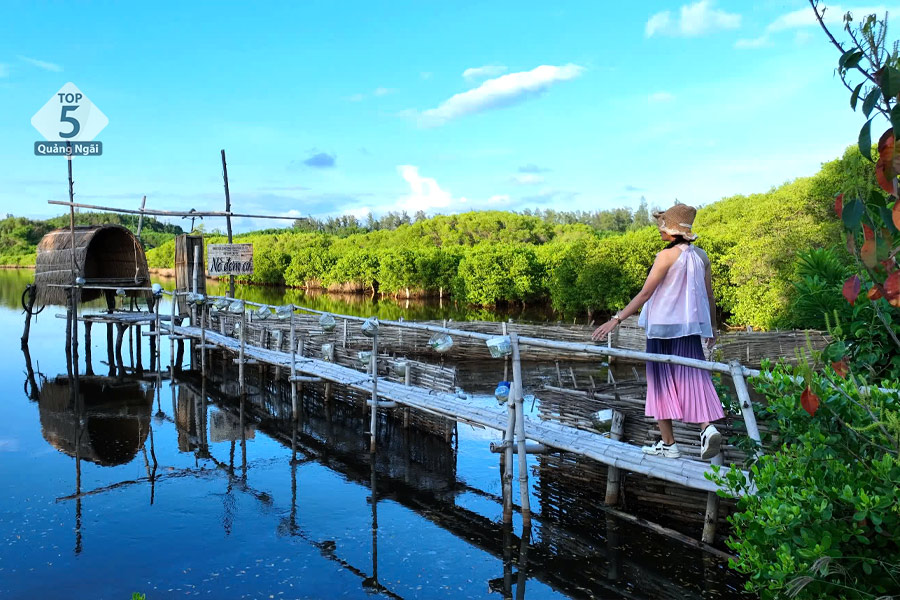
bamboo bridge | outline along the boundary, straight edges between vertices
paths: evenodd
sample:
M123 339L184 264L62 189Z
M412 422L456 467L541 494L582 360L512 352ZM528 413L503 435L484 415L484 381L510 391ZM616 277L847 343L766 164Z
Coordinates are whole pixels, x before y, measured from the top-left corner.
M527 454L560 452L582 457L607 466L606 505L618 505L623 472L631 472L708 494L702 539L706 545L714 541L719 506L718 485L710 478L715 466L726 464L726 447L708 463L689 457L673 459L644 454L639 446L622 440L626 424L625 410L608 410L608 434L554 419L537 419L525 415L522 364L532 353L539 359L562 355L598 362L607 357L678 364L726 374L732 378L747 435L755 441L758 453L761 442L745 378L759 373L736 362L726 363L652 354L612 347L520 335L504 322L499 338L508 342L508 357L503 359L505 371L512 370L509 398L505 405L491 406L474 403L434 373L436 366L407 359L392 359L385 351L401 354L406 350L428 351L427 336L452 336L458 355L485 354L487 340L496 340L499 336L440 324L372 320L346 315L333 315L294 305L271 307L243 300L156 289L157 300L164 294L172 296L170 315L160 315L158 300L154 312L103 312L79 316L89 333L91 324L102 323L119 328L115 361L120 364L123 332L132 327L150 326L143 334L155 340L170 339L171 373L180 362L184 342L191 343L191 364L206 376L210 352L219 351L231 356L238 369L236 394L247 394L246 369L252 365L274 369L274 378L286 377L291 386L293 419L298 413L298 398L304 386L324 384L326 397L336 385L368 396L370 451L375 452L379 411L404 410L503 432L503 443L492 445L491 451L503 454L503 522L512 522L514 469L518 471L519 509L525 526L531 520ZM158 355L158 344L151 343L151 367ZM392 370L402 363L402 378L384 372ZM331 326L323 328L320 319L331 320ZM353 352L349 351L370 346L372 351ZM191 325L180 324L183 318L191 320Z

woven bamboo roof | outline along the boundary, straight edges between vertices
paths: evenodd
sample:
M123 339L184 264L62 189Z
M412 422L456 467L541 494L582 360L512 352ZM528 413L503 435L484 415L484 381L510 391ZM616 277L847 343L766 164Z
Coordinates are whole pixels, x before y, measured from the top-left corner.
M95 226L76 226L74 232L76 275L85 278L87 286L96 285L129 288L149 286L149 272L144 251L135 235L120 225L108 224ZM73 281L71 252L73 239L71 230L63 227L46 234L38 245L35 270L35 283L37 287L37 300L39 304L66 304L66 289L50 285L71 285ZM82 289L81 300L85 302L103 297L103 290ZM149 292L137 290L127 291L130 297L150 297Z

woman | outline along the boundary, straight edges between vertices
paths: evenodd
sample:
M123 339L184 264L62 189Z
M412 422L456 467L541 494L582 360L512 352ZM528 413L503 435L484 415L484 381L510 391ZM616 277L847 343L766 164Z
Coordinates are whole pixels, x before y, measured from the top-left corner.
M662 213L654 212L662 239L671 243L658 253L643 288L626 307L594 331L591 339L602 340L625 319L634 314L646 303L638 322L647 330L647 352L704 359L701 337L706 339L709 349L715 344L716 320L709 259L703 250L691 244L697 237L691 230L697 209L683 204L677 204ZM722 436L712 423L725 415L708 371L676 365L647 362L647 400L644 413L657 419L661 439L657 444L643 447L644 453L677 459L681 455L673 436L672 419L701 424L701 459L710 459L718 453Z

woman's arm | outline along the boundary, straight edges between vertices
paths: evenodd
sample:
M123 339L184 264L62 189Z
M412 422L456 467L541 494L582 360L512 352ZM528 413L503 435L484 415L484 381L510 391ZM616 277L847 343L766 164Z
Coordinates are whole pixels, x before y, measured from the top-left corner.
M649 274L641 290L629 303L625 308L618 313L619 319L623 320L636 313L647 301L665 277L668 270L682 251L672 248L661 251L656 258ZM596 341L603 340L618 324L617 319L611 319L595 330L591 338Z

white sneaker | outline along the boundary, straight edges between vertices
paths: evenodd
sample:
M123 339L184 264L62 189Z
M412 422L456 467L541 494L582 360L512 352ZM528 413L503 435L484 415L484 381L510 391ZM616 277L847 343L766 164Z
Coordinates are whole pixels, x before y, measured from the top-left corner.
M656 444L648 446L643 446L642 450L645 454L661 456L668 458L679 458L681 455L676 442L670 445L664 444L662 440L659 440Z
M719 453L722 436L715 426L711 424L700 434L701 448L700 459L705 460L710 459Z

